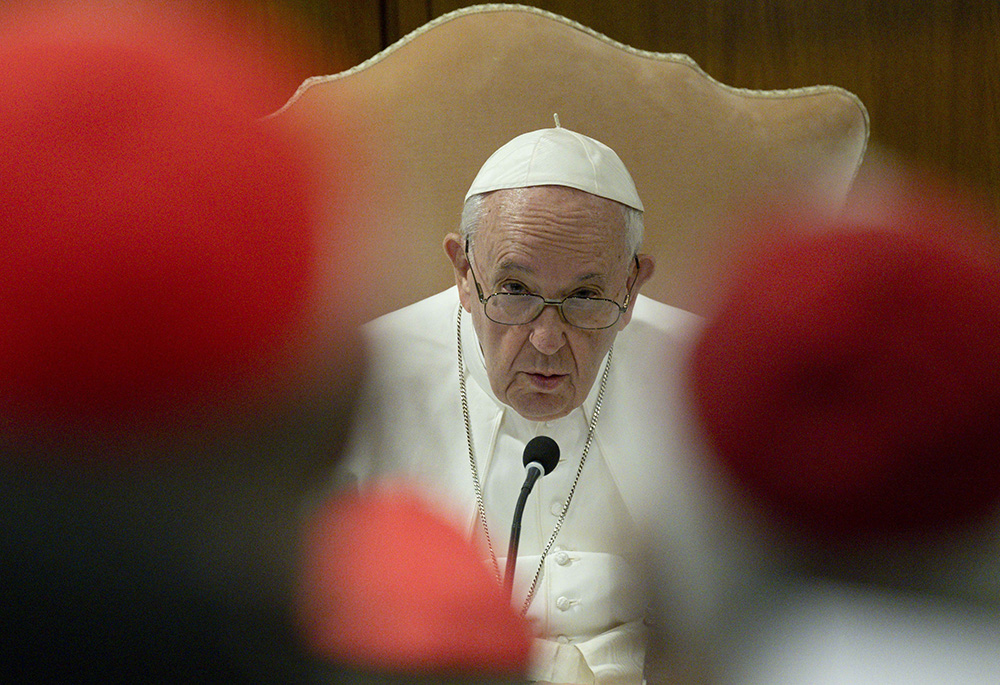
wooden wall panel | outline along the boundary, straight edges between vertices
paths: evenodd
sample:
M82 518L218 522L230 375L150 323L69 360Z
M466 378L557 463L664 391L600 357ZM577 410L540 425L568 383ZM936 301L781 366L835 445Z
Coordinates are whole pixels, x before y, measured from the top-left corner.
M435 13L432 0L389 0L397 5L398 13L398 36L401 37L410 31L414 30L441 13Z
M250 27L261 30L264 35L273 37L272 45L266 47L286 50L294 71L289 78L289 97L302 81L311 76L336 73L357 64L380 51L386 43L383 21L384 9L381 2L342 2L338 0L235 0L233 12ZM275 104L275 108L283 105L283 101Z

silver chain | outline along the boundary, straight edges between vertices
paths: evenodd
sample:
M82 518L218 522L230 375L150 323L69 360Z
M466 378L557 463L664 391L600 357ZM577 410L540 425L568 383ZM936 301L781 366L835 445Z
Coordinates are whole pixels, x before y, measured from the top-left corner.
M490 554L498 584L502 584L502 580L497 559L494 550L488 529L484 502L473 445L470 414L469 415L466 387L463 370L464 370L463 351L461 335L461 321L462 307L458 307L457 343L458 373L461 403L467 439L474 491L476 496L478 511Z
M526 614L537 589L547 555L554 543L566 517L592 443L601 409L613 354L613 345L608 354L608 358L602 375L593 413L589 423L587 436L578 467L568 495L550 537L541 554L540 560L521 611L522 616ZM458 309L457 326L457 341L459 388L468 446L473 486L476 497L478 513L487 543L497 581L502 584L502 580L497 559L492 543L488 527L484 499L475 456L464 373L461 330L462 308Z

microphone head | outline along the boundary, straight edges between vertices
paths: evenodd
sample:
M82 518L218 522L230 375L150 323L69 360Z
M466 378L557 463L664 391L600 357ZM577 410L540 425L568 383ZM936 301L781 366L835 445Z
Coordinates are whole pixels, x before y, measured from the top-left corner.
M559 448L556 442L551 438L547 436L537 436L529 441L526 445L523 455L523 464L526 468L532 462L539 464L543 469L543 475L547 475L553 471L559 460Z

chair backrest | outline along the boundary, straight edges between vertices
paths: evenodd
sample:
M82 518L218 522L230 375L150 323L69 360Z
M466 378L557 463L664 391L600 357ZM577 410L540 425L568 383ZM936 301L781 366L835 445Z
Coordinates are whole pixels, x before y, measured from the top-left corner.
M308 79L274 117L296 117L308 126L319 150L335 148L344 133L347 112L372 150L373 177L388 179L389 198L374 189L368 200L376 219L379 268L385 275L372 316L415 301L455 282L441 247L443 235L457 228L464 194L480 166L493 151L516 134L553 125L554 112L565 127L597 138L617 151L633 175L646 208L645 250L657 257L657 272L643 292L667 303L697 311L701 308L697 281L703 268L734 230L727 217L753 199L790 189L819 208L834 210L841 204L861 163L868 137L868 114L856 96L838 87L824 86L777 91L754 91L729 87L714 80L686 55L654 53L633 49L552 13L519 5L483 5L461 9L434 20L358 66L342 73Z

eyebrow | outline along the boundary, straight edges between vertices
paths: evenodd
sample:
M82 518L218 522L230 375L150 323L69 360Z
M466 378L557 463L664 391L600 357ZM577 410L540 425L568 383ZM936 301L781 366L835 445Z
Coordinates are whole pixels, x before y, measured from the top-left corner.
M497 265L495 276L507 274L514 272L532 276L535 275L535 271L520 263L508 260L504 260ZM595 283L598 285L604 285L607 279L604 274L597 272L590 272L577 277L575 280L576 284Z

